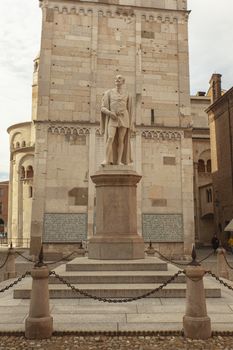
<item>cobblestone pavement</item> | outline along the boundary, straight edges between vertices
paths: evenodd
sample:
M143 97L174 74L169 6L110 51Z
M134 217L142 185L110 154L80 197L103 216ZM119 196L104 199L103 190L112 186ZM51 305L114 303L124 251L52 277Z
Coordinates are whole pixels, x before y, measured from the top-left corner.
M185 339L180 336L85 336L55 336L48 340L27 340L23 337L5 336L0 336L0 350L32 350L36 349L41 350L71 350L75 349L84 350L150 350L154 349L163 350L163 349L170 350L216 350L220 349L229 350L233 350L233 337L229 336L227 337L217 336L205 341Z

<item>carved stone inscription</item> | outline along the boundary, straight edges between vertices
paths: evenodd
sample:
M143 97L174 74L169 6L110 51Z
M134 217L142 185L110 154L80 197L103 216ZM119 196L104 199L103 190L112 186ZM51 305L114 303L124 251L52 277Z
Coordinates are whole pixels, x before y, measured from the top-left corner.
M43 242L64 242L62 243L69 242L79 242L83 240L86 240L87 236L87 214L83 213L73 213L75 214L67 213L62 214L52 213L48 213L44 215L44 229Z
M181 214L143 214L142 220L143 224L143 236L145 241L162 242L183 242L183 222Z

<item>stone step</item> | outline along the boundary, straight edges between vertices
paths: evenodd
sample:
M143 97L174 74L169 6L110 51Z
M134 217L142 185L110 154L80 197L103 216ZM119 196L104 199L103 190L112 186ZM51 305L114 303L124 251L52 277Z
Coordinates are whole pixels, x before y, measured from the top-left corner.
M62 265L55 269L56 273L70 283L77 284L119 284L123 284L127 283L132 284L158 283L160 284L165 282L171 278L178 270L177 268L171 265L168 265L168 271L104 271L66 271L65 266L67 265ZM185 275L179 275L174 282L179 283L185 283ZM60 283L58 279L54 276L50 276L49 283L54 284Z
M79 257L74 259L66 264L66 270L69 271L167 271L167 263L163 261L156 257L148 257L144 259L130 260L99 260L89 259L86 257Z
M110 298L124 298L137 297L142 295L161 285L157 284L111 284L106 285L100 284L86 284L78 285L74 284L75 288L79 288L81 290L89 293L93 296L103 297ZM152 295L150 295L150 298L185 298L186 288L186 284L178 283L174 283L168 285L163 289L156 292ZM84 298L81 294L73 292L73 290L63 284L50 284L49 289L50 299L69 299ZM26 282L14 290L14 299L29 299L31 290L31 283ZM216 298L221 297L221 290L217 285L210 282L205 282L205 293L207 298Z

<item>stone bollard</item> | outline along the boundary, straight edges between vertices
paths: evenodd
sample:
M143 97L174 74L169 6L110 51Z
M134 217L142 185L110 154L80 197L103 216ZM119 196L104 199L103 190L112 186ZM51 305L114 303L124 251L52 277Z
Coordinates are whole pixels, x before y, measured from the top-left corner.
M224 278L229 279L229 272L227 266L226 259L225 257L226 251L223 247L217 249L217 275Z
M16 277L15 262L15 251L13 247L11 242L10 248L8 249L8 253L9 255L6 264L6 266L4 274L4 280L11 279L9 278L14 278Z
M189 265L186 269L187 288L186 293L186 310L185 315L183 318L183 323L184 333L185 337L193 339L199 339L203 340L207 339L211 337L211 323L210 319L207 315L205 293L203 282L203 277L206 271L200 266L193 266Z
M48 285L49 271L47 266L43 264L43 254L40 253L40 260L31 271L31 275L33 279L32 284L31 299L30 304L29 315L25 322L25 334L26 338L31 339L44 339L52 337L53 327L53 319L50 314L49 303L49 292Z

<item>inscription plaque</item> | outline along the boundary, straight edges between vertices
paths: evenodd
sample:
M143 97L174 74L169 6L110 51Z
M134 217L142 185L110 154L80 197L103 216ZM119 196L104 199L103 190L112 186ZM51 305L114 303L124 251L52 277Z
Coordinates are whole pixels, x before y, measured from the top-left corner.
M183 221L182 214L142 214L142 224L143 236L145 241L162 242L183 242Z
M43 242L47 243L51 242L56 243L56 242L60 243L80 242L87 239L87 214L83 213L46 213L44 216L44 227Z

